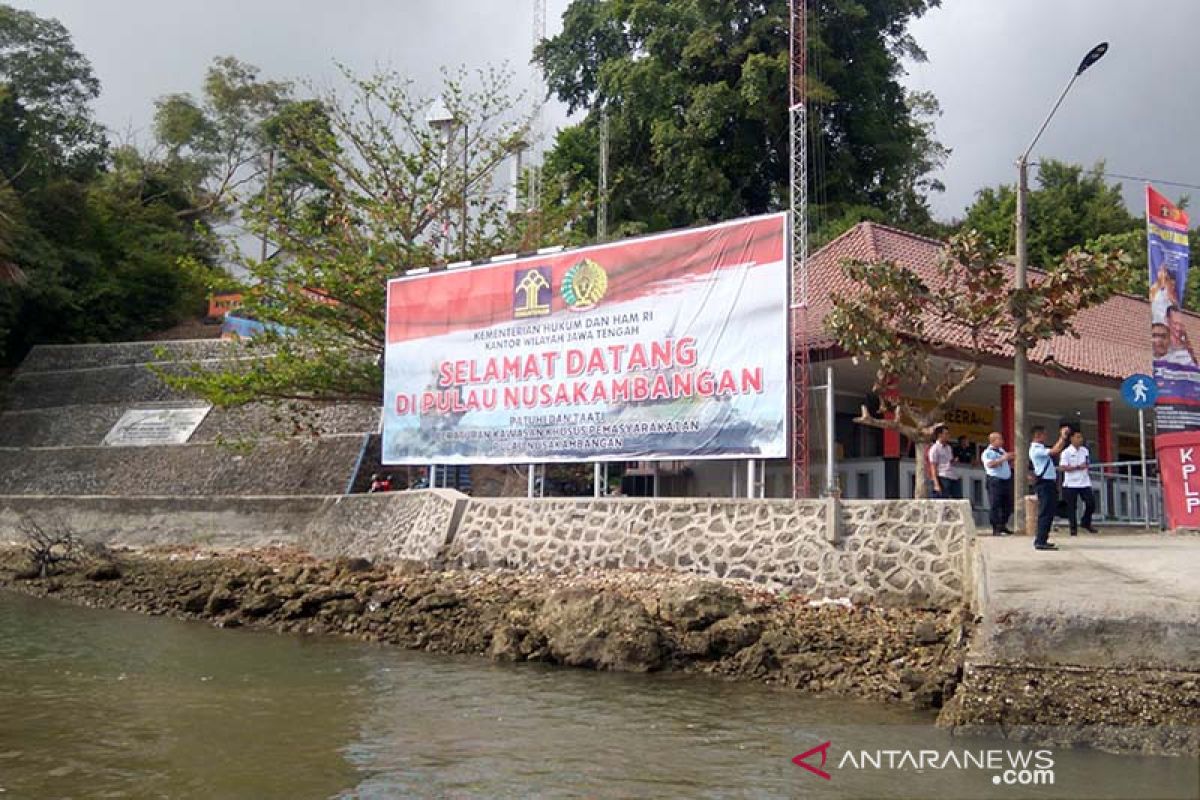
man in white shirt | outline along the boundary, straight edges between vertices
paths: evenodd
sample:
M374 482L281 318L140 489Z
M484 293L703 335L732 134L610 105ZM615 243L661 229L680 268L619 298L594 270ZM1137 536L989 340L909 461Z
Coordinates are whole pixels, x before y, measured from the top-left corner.
M1057 475L1054 465L1054 460L1067 445L1070 429L1068 425L1060 428L1058 439L1053 447L1047 447L1045 427L1038 425L1031 429L1031 442L1028 453L1033 469L1034 487L1038 502L1037 534L1034 543L1035 550L1056 550L1057 546L1050 543L1048 539L1055 514L1057 502Z
M962 499L961 480L957 469L955 456L949 441L949 430L944 426L937 426L934 431L935 441L928 450L928 471L933 490L932 497L943 499Z
M1076 513L1077 500L1082 498L1084 505L1082 527L1090 533L1098 532L1092 527L1092 516L1095 506L1095 501L1088 470L1090 465L1090 451L1083 443L1084 439L1082 432L1076 431L1071 436L1070 445L1062 451L1059 462L1059 468L1063 475L1063 494L1067 507L1070 536L1077 536Z
M990 509L989 514L993 535L998 536L1012 534L1007 525L1013 509L1012 472L1011 465L1015 454L1005 451L1003 436L998 432L991 432L989 436L989 446L981 453L981 460L987 476L987 485Z

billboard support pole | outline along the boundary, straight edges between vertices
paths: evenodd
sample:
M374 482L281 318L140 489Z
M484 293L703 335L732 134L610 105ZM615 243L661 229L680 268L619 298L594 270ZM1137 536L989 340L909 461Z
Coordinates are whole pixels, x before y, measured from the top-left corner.
M834 427L836 420L834 404L835 399L834 390L834 375L832 366L826 366L826 373L826 465L826 496L835 496L838 491L835 460L835 452L836 440Z
M594 462L593 467L593 496L599 498L602 493L601 489L602 485L601 466L601 462Z
M528 464L527 489L527 497L532 499L535 495L535 464Z
M756 476L755 471L756 463L754 459L747 460L747 477L746 498L753 498L756 496L755 487Z

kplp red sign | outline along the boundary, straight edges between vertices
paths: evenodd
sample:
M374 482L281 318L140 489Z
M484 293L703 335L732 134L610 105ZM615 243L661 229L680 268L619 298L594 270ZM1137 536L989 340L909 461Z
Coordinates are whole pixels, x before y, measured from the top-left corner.
M1183 431L1168 433L1160 433L1154 438L1164 496L1164 502L1168 529L1189 528L1200 528L1200 431Z

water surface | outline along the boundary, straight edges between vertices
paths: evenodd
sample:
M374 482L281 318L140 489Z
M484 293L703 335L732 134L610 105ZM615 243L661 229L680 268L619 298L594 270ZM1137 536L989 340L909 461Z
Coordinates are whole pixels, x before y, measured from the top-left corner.
M90 609L0 592L0 798L527 798L531 797L648 798L1050 797L1189 798L1200 796L1197 760L1113 756L1090 751L1055 750L1055 786L1026 788L992 785L992 773L978 770L832 771L828 782L792 764L791 757L829 740L833 759L843 750L1007 748L1006 742L954 738L932 727L932 716L857 702L812 699L787 691L678 675L622 675L528 665L497 665L473 657L445 657L331 639L303 638Z

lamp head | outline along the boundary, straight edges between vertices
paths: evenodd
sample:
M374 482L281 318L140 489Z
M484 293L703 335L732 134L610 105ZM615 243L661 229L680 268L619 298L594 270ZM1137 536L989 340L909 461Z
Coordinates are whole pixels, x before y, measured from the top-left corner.
M1076 71L1076 76L1080 75L1103 57L1106 53L1108 49L1108 42L1101 42L1091 49L1084 57L1081 61Z

